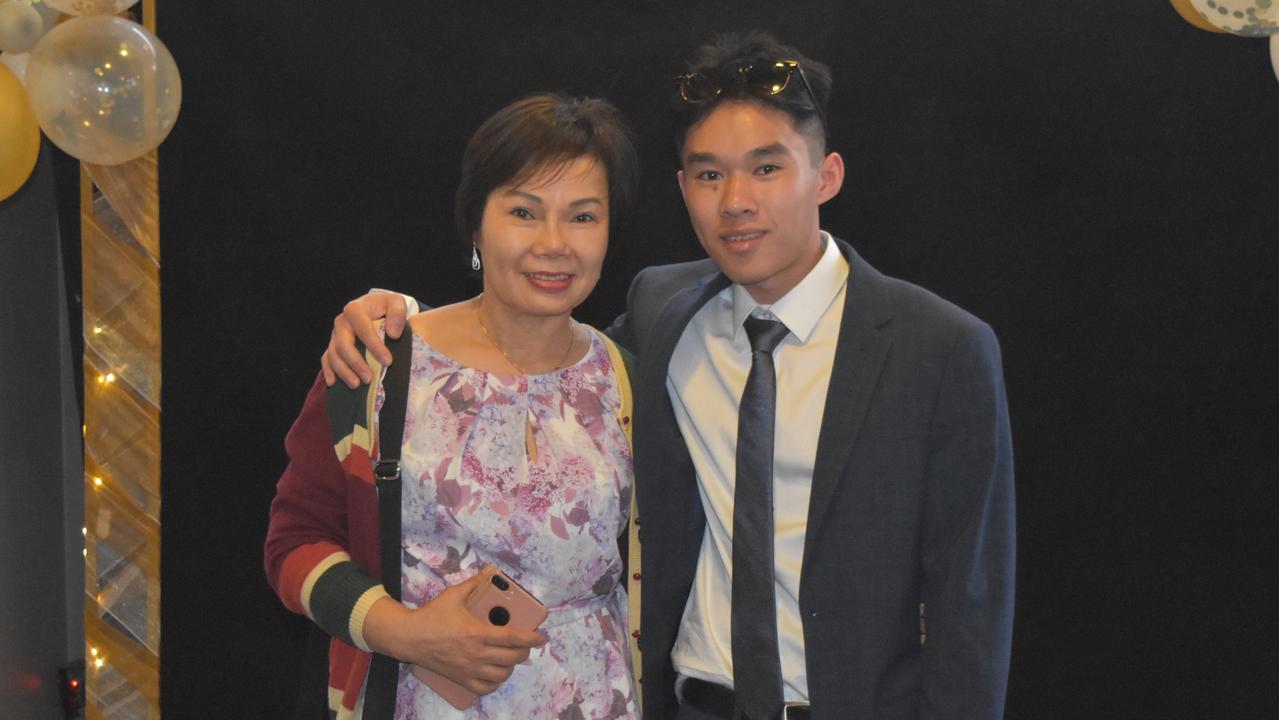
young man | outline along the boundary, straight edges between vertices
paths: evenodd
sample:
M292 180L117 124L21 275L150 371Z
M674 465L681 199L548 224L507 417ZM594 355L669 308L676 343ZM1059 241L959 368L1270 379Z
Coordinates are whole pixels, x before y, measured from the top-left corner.
M997 341L988 325L916 286L881 275L843 242L820 230L818 207L838 193L845 173L841 157L826 150L825 108L830 93L830 71L762 33L724 37L703 49L681 82L675 135L682 165L678 178L693 226L709 260L644 269L631 284L627 312L610 327L611 336L638 355L635 389L635 465L644 554L641 621L646 718L998 718L1002 716L1010 651L1014 577L1014 511L1011 442ZM367 295L335 323L335 340L325 358L325 375L354 380L351 327L377 352L382 351L367 319L401 303Z

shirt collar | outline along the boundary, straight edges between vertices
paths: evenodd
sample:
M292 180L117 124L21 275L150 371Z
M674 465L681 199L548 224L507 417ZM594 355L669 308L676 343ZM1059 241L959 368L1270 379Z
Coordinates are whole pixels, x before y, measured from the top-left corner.
M822 316L846 284L848 273L848 264L836 244L827 232L821 231L823 252L817 263L801 281L781 298L770 305L762 305L756 302L746 289L735 283L731 286L732 302L733 336L734 342L739 339L745 319L754 312L758 316L769 314L784 323L792 335L802 344L808 341Z

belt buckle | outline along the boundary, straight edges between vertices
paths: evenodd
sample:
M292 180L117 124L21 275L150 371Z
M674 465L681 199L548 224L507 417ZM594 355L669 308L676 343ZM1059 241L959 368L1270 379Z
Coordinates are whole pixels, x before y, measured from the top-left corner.
M809 716L805 713L810 709L810 702L788 702L783 704L782 720L792 720L791 710L801 710L805 711L803 717L807 718ZM797 712L796 717L800 716Z

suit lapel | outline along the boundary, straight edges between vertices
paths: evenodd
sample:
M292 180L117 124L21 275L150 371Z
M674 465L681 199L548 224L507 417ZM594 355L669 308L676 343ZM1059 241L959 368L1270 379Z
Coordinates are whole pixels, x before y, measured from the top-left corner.
M637 485L640 518L658 510L658 517L651 522L666 536L652 542L655 548L667 542L680 544L686 534L690 539L688 552L695 558L704 521L701 503L696 501L696 480L688 450L680 433L666 385L669 363L680 337L696 311L730 283L721 273L715 272L696 283L674 294L656 316L648 336L641 339L643 350L639 360L639 393L635 396L636 434L635 468L637 478L644 477ZM678 501L679 507L670 506L672 498L690 498L693 502ZM671 472L672 467L690 467L689 473ZM690 583L693 565L688 565ZM660 484L648 478L661 478Z
M891 344L890 336L884 329L892 317L885 279L844 242L837 241L849 264L849 276L843 313L819 438L814 468L806 534L810 539L819 537L834 493L838 486L863 423L873 393ZM814 543L806 541L804 568L810 567L806 557Z
M665 394L665 385L670 359L681 335L695 313L720 291L729 286L730 282L722 273L716 272L705 277L697 283L674 294L656 317L650 338L641 341L642 380L650 390L659 390Z

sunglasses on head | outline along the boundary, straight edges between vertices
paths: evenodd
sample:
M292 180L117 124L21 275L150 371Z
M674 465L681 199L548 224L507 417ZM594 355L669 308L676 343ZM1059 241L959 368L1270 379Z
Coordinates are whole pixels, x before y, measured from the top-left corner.
M785 59L762 65L744 64L737 68L737 80L746 91L759 97L777 96L786 90L793 75L798 75L824 128L829 127L813 90L799 62ZM698 104L713 101L722 94L723 88L718 82L702 73L696 72L676 76L681 100L691 104Z

